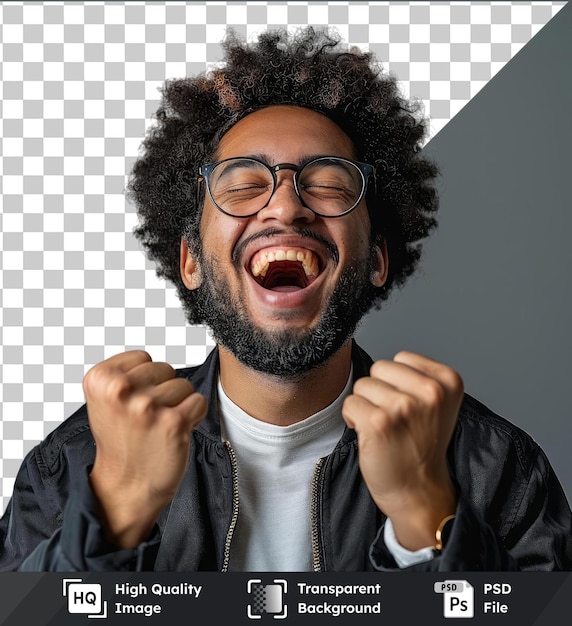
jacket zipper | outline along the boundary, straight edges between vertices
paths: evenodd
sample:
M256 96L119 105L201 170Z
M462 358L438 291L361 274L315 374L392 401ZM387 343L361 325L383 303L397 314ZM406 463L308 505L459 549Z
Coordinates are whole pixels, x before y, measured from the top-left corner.
M311 532L312 564L312 571L317 572L322 571L321 551L320 540L320 517L319 512L321 503L322 483L324 458L320 458L316 464L311 485L311 503L310 510Z
M238 468L235 453L229 441L225 441L225 445L229 454L231 464L232 476L232 518L227 533L224 546L223 563L221 572L225 572L228 570L230 557L230 550L233 534L237 523L239 506L238 475Z

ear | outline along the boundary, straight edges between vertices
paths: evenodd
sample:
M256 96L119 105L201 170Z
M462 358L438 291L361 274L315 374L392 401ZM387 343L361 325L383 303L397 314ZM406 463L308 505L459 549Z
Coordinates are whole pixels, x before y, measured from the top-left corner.
M372 255L372 270L370 276L371 283L376 287L381 287L386 283L388 272L388 256L387 247L385 241L383 241L376 245Z
M189 290L195 290L202 284L202 278L199 266L194 257L189 250L188 245L184 237L181 239L180 252L180 270L182 281Z

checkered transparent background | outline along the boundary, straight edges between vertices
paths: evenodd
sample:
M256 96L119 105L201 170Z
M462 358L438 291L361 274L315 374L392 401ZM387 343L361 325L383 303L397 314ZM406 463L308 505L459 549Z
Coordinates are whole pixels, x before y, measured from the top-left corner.
M187 327L173 289L158 280L131 234L136 219L123 194L127 175L158 103L158 90L164 79L202 72L221 59L220 43L229 25L250 40L269 27L331 24L348 43L373 51L386 68L399 76L405 93L422 100L431 119L431 135L437 133L565 3L561 2L435 2L230 2L138 2L0 3L1 105L1 140L0 361L0 511L6 507L18 468L25 453L83 402L81 380L88 367L125 349L142 348L175 366L200 363L214 345L205 327Z

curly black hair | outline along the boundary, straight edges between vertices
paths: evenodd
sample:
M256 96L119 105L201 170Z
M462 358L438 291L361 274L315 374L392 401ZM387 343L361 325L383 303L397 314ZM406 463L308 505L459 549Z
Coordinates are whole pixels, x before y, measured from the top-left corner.
M384 72L371 53L342 47L340 37L332 30L308 27L291 34L284 30L269 31L260 35L257 43L247 44L230 30L223 43L225 64L209 73L165 82L156 120L143 142L140 156L134 165L128 183L128 197L137 207L139 224L134 231L150 259L156 263L157 274L174 283L189 322L201 323L195 302L196 293L187 289L180 278L179 251L181 238L185 236L191 250L197 249L202 202L197 199L197 175L199 166L212 160L220 138L236 123L254 110L273 105L295 105L321 112L334 121L352 139L357 159L374 165L376 185L371 185L366 199L372 226L372 242L385 241L389 257L389 274L384 286L376 290L371 305L379 306L394 286L400 286L415 270L421 254L421 242L436 225L435 213L438 203L435 182L437 166L420 154L427 126L418 104L402 97L395 78Z

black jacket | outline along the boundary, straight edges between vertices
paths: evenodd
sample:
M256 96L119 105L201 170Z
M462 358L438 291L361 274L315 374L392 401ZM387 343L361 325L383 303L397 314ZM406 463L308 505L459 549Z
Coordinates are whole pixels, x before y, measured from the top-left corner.
M194 432L188 469L173 501L163 512L150 539L133 550L119 550L105 541L87 478L96 452L84 405L26 456L16 480L13 496L0 522L0 570L102 571L107 570L166 570L175 571L226 570L238 508L237 475L231 446L221 441L216 390L219 354L214 349L202 366L178 370L178 375L186 378L210 400L208 416ZM452 532L445 548L431 560L409 569L433 571L572 570L572 517L565 495L544 453L528 435L466 395L448 454L450 470L458 492L458 506ZM314 570L338 571L390 570L397 566L382 542L384 516L374 505L359 472L356 433L347 428L333 452L316 464L311 511ZM368 375L371 359L354 344L353 356L354 378Z

